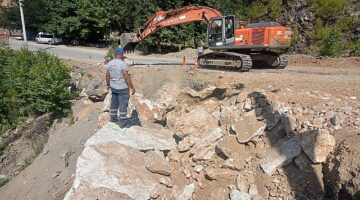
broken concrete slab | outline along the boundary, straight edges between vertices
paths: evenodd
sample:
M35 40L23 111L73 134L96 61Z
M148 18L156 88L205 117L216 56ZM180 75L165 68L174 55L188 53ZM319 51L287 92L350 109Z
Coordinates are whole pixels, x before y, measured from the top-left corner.
M159 151L147 151L144 159L145 163L145 166L150 172L162 175L168 176L172 173L173 169L164 157L163 153Z
M145 154L135 149L113 141L107 141L109 142L94 143L87 145L78 160L74 183L71 189L66 195L64 199L67 200L80 199L77 197L85 197L83 199L91 199L95 196L101 196L105 192L101 189L105 187L108 194L113 194L124 196L124 199L134 199L147 200L158 183L160 175L154 174L145 169L144 164Z
M149 150L161 150L159 151L167 150L176 149L176 143L174 138L172 134L168 134L159 130L143 128L141 127L133 127L126 129L122 129L114 123L108 123L86 142L85 146L89 146L95 144L100 144L107 143L113 141L124 145L129 146L138 150L146 151Z
M325 162L328 155L333 151L336 144L335 138L326 131L324 130L317 130L313 131L307 132L301 134L301 146L306 154L312 161L314 163L320 163Z
M300 144L300 143L297 138L292 138L286 140L280 141L278 145L274 147L273 148L268 154L266 157L261 160L260 165L261 168L266 174L271 175L276 168L282 165L300 154L302 150Z
M243 144L248 142L255 137L259 136L264 134L264 131L266 127L266 125L264 122L260 121L257 120L256 116L254 111L252 111L247 113L243 116L237 121L236 121L231 124L231 130L236 133L237 138L238 142Z

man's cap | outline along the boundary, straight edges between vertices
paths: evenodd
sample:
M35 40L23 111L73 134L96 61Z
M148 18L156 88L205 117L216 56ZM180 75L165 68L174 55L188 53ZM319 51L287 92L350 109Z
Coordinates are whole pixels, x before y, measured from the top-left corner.
M124 53L124 49L119 47L120 48L116 48L115 50L115 54L123 54Z

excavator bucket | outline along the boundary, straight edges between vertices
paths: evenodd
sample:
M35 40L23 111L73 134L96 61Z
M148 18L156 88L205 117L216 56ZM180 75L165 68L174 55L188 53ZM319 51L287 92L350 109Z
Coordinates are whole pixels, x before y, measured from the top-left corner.
M124 52L133 52L135 48L140 41L140 40L137 35L137 33L122 33L120 36L120 43L121 47L126 51Z

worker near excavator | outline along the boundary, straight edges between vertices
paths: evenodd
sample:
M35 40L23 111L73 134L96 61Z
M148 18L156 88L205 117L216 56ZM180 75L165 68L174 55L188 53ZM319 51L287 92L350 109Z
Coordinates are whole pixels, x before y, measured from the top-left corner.
M111 122L119 123L120 128L124 128L127 127L127 111L130 95L129 87L131 91L131 95L134 95L136 91L132 83L130 76L128 72L128 66L125 61L124 52L124 48L116 48L114 53L116 57L110 61L107 66L106 78L106 82L108 87L112 92L110 109L110 118ZM118 110L120 115L118 119Z
M198 44L198 46L196 50L196 56L199 57L203 55L204 53L204 45L202 41L199 41Z

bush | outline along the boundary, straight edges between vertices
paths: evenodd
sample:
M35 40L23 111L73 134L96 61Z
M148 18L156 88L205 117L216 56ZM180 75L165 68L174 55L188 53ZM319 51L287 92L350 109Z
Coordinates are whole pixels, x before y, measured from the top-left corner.
M334 30L333 30L329 32L328 32L324 38L320 41L320 52L319 50L320 55L325 56L329 56L336 57L340 56L344 48L343 43L341 40L341 35L338 31Z
M281 15L282 14L281 9L281 2L278 0L270 0L269 5L270 16L272 19L273 20L277 20Z
M360 41L356 41L358 42L354 42L351 46L351 48L350 55L353 56L360 56Z
M7 129L16 125L25 118L31 116L38 116L46 113L51 112L59 116L66 115L71 111L70 106L71 94L68 89L70 82L70 69L62 63L58 58L43 51L39 51L34 53L27 50L15 51L0 47L0 82L1 86L0 93L0 135Z
M331 18L338 16L343 12L350 3L350 0L310 0L309 2L313 7L316 14L320 17L324 19Z
M107 55L106 53L104 60L105 58L106 62L108 62L114 58L114 55L115 49L119 47L120 46L116 43L118 42L114 42L110 45L112 46L108 49Z
M261 19L261 17L265 16L267 12L267 8L266 7L263 3L257 1L255 2L254 2L248 10L247 13L248 18L252 21Z

